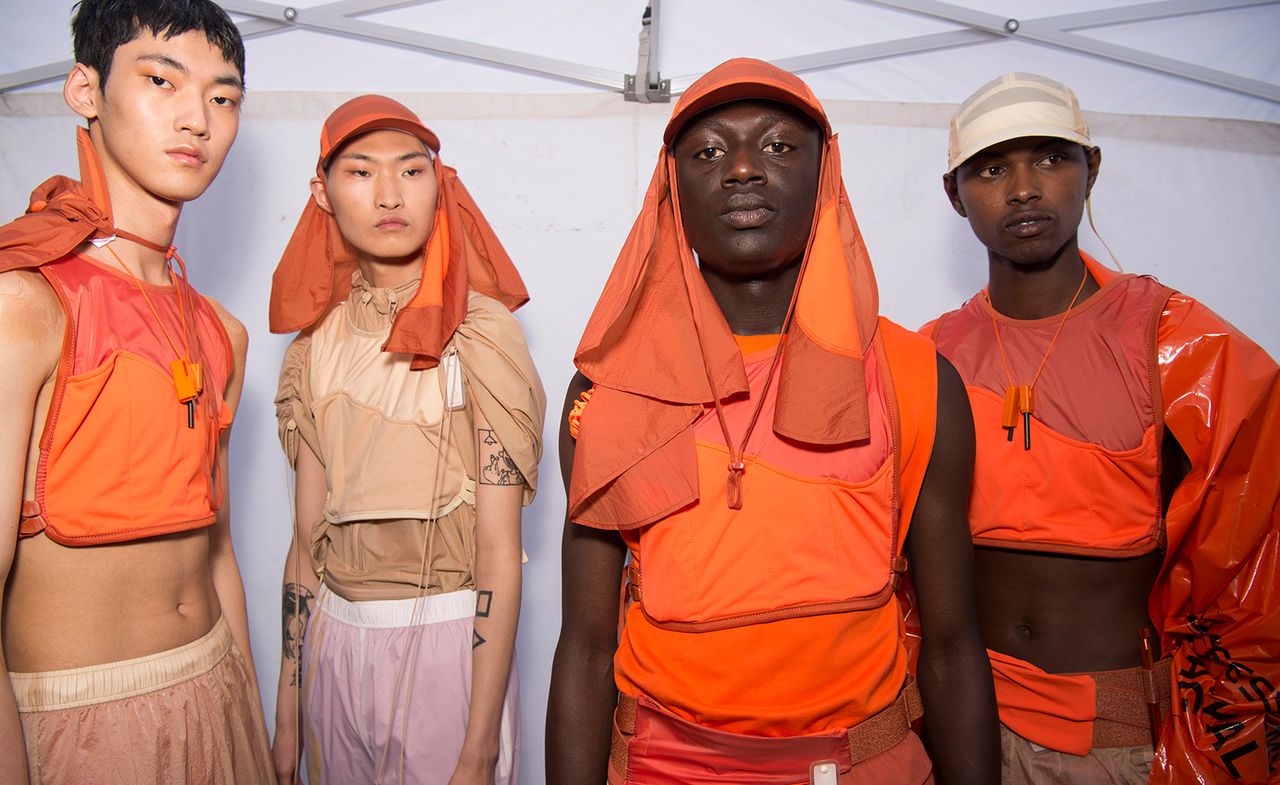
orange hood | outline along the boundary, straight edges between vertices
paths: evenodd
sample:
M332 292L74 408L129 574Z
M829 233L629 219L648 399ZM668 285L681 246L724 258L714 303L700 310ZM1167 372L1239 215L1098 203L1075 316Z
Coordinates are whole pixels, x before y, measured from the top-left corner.
M434 368L444 347L466 314L468 289L490 296L514 311L530 299L522 280L497 237L453 169L443 164L438 154L440 146L437 136L403 105L383 96L367 95L350 100L332 113L323 127L317 173L322 178L328 158L347 141L363 133L379 129L397 129L420 138L431 150L438 189L435 223L425 247L421 283L412 301L398 313L383 351L414 354L413 369ZM336 220L310 198L274 274L270 300L269 323L272 332L283 333L308 328L348 295L355 258L339 232Z
M843 185L838 144L821 105L806 84L794 75L758 60L736 59L720 65L695 82L679 101L664 134L664 144L644 204L587 326L575 356L576 365L593 383L669 403L706 404L746 391L746 377L740 351L719 308L701 276L681 222L671 144L681 128L696 115L714 106L749 98L773 100L791 105L813 118L823 130L825 138L813 229L799 279L795 315L786 337L774 430L783 436L814 444L839 444L868 438L862 359L874 335L878 309L878 293L869 258Z
M782 436L814 445L843 444L869 438L863 358L875 334L878 315L878 293L869 257L843 185L838 144L820 103L802 79L762 61L736 58L716 67L692 85L675 107L644 204L593 312L575 355L576 365L597 389L583 418L570 491L571 516L583 522L625 528L643 524L696 497L690 439L679 438L701 407L748 391L743 359L726 321L702 277L682 225L671 146L680 129L697 114L724 103L751 98L779 101L802 111L817 123L825 135L813 227L797 284L793 318L785 328L773 431Z
M33 268L63 258L89 239L110 237L115 234L109 196L102 168L87 130L78 126L76 134L81 181L77 181L61 175L49 178L32 192L26 214L0 228L0 272L25 268Z

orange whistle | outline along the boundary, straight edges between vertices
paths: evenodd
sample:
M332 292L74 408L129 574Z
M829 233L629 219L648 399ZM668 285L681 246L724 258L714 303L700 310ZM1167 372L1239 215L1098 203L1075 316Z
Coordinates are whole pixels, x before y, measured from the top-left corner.
M1021 397L1020 392L1023 388L1011 385L1006 388L1006 393L1002 423L1002 427L1009 431L1010 439L1012 439L1012 429L1014 429L1017 423Z
M198 395L200 371L198 364L194 364L184 359L179 359L171 362L171 371L178 400L182 404L195 399Z

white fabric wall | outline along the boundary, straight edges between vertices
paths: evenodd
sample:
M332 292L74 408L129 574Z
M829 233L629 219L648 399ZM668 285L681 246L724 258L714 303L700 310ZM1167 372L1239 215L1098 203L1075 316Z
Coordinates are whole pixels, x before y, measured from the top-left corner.
M218 182L184 213L177 240L199 289L219 299L245 322L252 336L245 392L234 431L231 474L235 542L246 587L255 654L267 717L273 718L280 634L279 585L289 526L285 466L278 446L272 401L279 360L287 339L265 329L270 275L306 199L323 117L355 92L383 91L402 99L441 135L444 161L456 167L521 269L533 299L519 314L550 399L540 493L523 520L528 565L518 652L522 679L524 783L541 783L546 689L559 623L559 540L564 506L555 447L558 417L575 343L644 195L670 106L626 104L618 96L552 80L308 33L291 33L249 41L249 97L237 143ZM1099 228L1129 271L1148 272L1204 301L1280 356L1280 271L1275 263L1280 237L1275 205L1280 186L1280 106L1017 41L808 74L840 134L847 187L875 262L885 314L913 327L962 302L985 282L985 253L940 190L950 106L987 79L1009 69L1040 70L1075 86L1089 115L1105 157L1093 204ZM833 0L796 0L782 20L768 4L710 0L664 5L663 75L695 74L734 54L782 57L953 27L907 15ZM642 0L612 3L447 0L377 16L381 20L631 72ZM1280 6L1181 19L1098 34L1273 82L1280 81ZM50 173L74 174L73 117L47 85L0 96L0 219L22 212L29 191ZM0 0L0 72L66 58L70 46L60 5ZM970 2L986 11L1028 18L1062 12L1054 2ZM1105 252L1085 227L1082 244L1105 261ZM1117 4L1093 0L1072 5L1071 11Z
M526 783L542 783L543 729L549 668L559 626L559 540L564 503L555 448L558 415L576 342L648 183L669 106L625 104L617 96L399 95L440 133L445 161L456 167L518 264L533 298L518 314L551 399L540 493L523 520L528 563L519 643ZM268 717L273 717L279 645L279 583L288 536L289 505L272 404L278 363L287 339L266 332L269 277L306 199L322 118L347 96L258 94L246 109L241 134L221 176L205 196L185 209L177 240L199 289L221 300L248 325L251 341L245 395L233 433L232 484L235 541L249 601L254 651ZM1099 227L1128 270L1157 273L1165 282L1198 296L1277 355L1280 351L1280 316L1273 302L1280 285L1274 250L1280 243L1274 203L1280 178L1280 126L1245 122L1092 115L1096 138L1105 154L1094 205ZM827 107L841 138L847 186L876 265L885 314L913 327L957 305L985 283L985 253L946 202L938 181L945 155L947 106L829 101ZM24 210L27 192L50 172L75 172L71 117L56 96L13 95L0 112L0 216ZM1082 242L1093 252L1103 251L1085 229Z

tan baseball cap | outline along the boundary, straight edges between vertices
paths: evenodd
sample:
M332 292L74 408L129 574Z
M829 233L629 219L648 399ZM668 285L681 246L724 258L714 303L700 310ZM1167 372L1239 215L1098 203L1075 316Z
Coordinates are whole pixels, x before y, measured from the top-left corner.
M949 173L983 149L1011 139L1034 136L1059 138L1091 146L1088 127L1073 91L1065 85L1046 77L1028 73L1009 73L989 82L966 99L951 119L948 164Z

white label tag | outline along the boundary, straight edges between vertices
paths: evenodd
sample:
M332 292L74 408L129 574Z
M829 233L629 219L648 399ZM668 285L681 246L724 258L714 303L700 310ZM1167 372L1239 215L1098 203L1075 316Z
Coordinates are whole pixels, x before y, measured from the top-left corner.
M111 235L111 236L99 238L94 238L90 239L90 243L94 245L95 247L100 248L104 247L117 239L115 235Z
M838 785L838 764L834 761L822 761L811 764L811 785Z
M459 410L465 407L465 393L458 355L455 351L444 356L441 361L445 378L445 407L450 410Z

